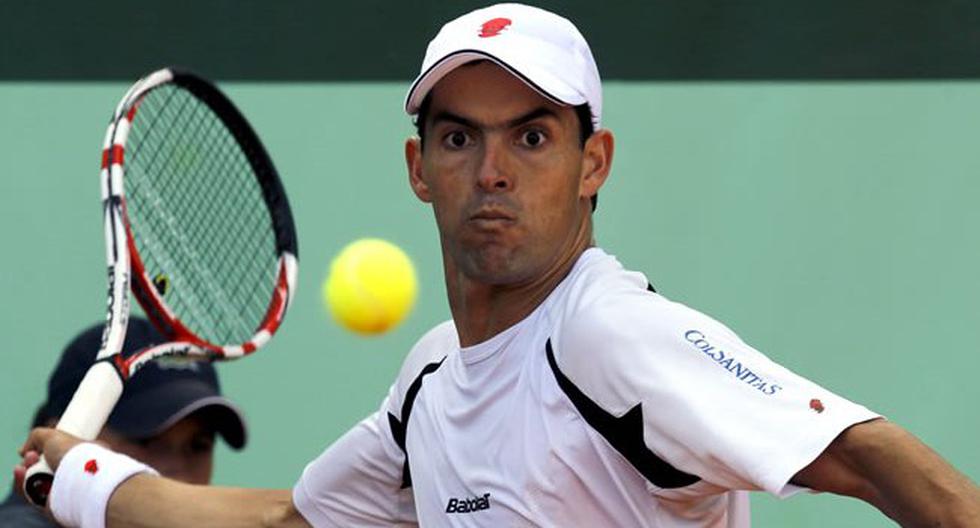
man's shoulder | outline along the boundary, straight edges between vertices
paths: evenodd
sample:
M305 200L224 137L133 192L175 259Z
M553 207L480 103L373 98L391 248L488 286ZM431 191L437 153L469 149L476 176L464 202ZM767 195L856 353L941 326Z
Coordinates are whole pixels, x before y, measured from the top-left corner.
M645 274L625 268L616 257L597 247L593 247L584 252L576 263L565 282L560 286L556 302L551 309L561 319L577 319L596 315L601 316L611 311L616 313L615 306L629 306L648 307L662 298L656 295Z
M647 373L669 363L690 361L690 336L692 331L710 332L739 340L732 331L711 317L682 303L673 301L654 291L642 274L601 263L584 271L562 306L558 309L555 328L551 336L551 352L555 366L574 382L589 386L604 387Z
M626 269L612 256L598 248L592 248L585 253L574 271L561 300L553 309L557 326L558 340L564 335L573 335L574 339L597 345L607 344L620 340L656 341L664 334L675 337L676 331L692 325L718 327L722 325L711 317L682 303L670 299L655 290L643 273Z
M458 347L458 335L452 320L447 320L437 325L424 334L414 345L406 357L400 370L398 378L398 384L404 386L411 384L415 379L425 371L433 369L435 365L439 365L451 351Z
M564 311L555 332L552 336L553 346L560 363L574 363L586 366L597 361L617 361L622 356L633 357L645 351L654 351L677 342L688 328L703 326L703 321L712 321L707 316L682 304L670 300L645 288L622 288L594 289L587 300L581 300Z
M624 338L636 333L648 335L670 321L684 315L688 308L673 302L655 292L644 274L626 269L612 256L597 248L592 248L584 254L573 271L560 301L553 309L558 325L558 340L564 334L574 334L576 339L587 337L600 343L611 337Z
M12 492L0 505L0 528L51 528L55 526L40 512L28 504L17 495Z

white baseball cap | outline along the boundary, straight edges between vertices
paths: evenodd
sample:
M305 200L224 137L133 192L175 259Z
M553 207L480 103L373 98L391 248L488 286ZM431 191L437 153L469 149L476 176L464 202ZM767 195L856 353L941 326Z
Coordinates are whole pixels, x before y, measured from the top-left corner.
M600 128L602 105L601 80L593 57L587 42L578 30L569 20L543 9L515 3L493 5L467 13L445 24L428 46L420 73L411 86L406 97L405 108L409 115L416 115L424 99L438 81L459 66L475 60L490 60L509 71L543 96L557 104L575 106L588 103L595 129Z

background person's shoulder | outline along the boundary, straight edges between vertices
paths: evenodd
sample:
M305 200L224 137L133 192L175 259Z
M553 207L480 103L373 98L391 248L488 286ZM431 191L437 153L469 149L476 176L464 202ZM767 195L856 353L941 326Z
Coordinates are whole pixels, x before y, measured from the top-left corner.
M12 491L0 505L0 528L54 528L56 525L49 521L44 514L27 503Z

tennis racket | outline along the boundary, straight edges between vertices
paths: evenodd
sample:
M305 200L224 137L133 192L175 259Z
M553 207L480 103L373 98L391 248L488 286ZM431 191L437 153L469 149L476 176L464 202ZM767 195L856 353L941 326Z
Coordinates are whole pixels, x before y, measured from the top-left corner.
M105 137L100 174L109 281L107 318L100 349L56 427L85 440L93 440L100 432L129 379L147 362L163 356L180 356L192 360L228 360L250 354L270 340L280 325L295 290L298 261L294 224L285 192L268 154L244 117L214 85L198 76L173 69L162 69L145 77L130 88L114 112ZM127 327L130 288L149 318L168 341L123 357L121 351ZM35 504L44 506L54 477L44 458L26 472L25 492Z

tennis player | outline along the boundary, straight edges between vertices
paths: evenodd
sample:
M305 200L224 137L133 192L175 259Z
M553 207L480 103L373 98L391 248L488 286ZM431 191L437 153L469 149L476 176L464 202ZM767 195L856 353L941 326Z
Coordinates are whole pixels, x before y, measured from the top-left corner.
M245 421L238 407L222 395L216 371L209 363L178 364L171 362L153 362L146 365L125 391L98 440L112 450L126 454L151 466L168 478L192 484L208 484L211 480L215 438L218 434L235 450L241 449L246 443ZM66 347L49 377L46 401L36 410L33 426L53 426L64 411L100 346L104 323L98 323L78 334ZM25 528L54 526L50 520L12 491L0 505L0 528ZM131 318L122 352L129 353L164 341L149 322L140 318Z
M378 412L361 422L308 465L291 491L193 487L156 476L134 461L49 429L35 430L23 449L29 465L41 450L58 469L50 500L55 516L67 525L90 527L169 526L561 526L746 527L750 522L747 491L760 489L783 498L808 489L858 497L906 526L980 526L980 490L914 437L875 413L775 364L719 322L656 294L641 273L628 270L594 243L592 217L596 196L610 172L614 148L613 134L602 126L601 82L589 46L572 23L550 12L511 3L476 10L446 24L429 44L420 73L407 94L406 110L415 117L419 133L405 144L410 187L421 201L431 204L439 232L452 319L432 329L416 343ZM92 475L84 469L93 460L107 470Z

